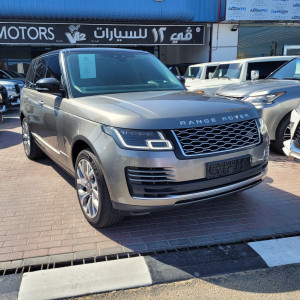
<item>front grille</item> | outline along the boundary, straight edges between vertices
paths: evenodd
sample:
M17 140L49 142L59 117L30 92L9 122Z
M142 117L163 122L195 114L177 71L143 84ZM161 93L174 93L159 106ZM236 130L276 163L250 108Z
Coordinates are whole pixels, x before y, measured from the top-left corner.
M294 134L294 138L293 138L295 146L298 148L300 148L300 122L299 122L295 132Z
M172 130L179 144L182 151L185 156L191 156L204 155L229 151L252 146L260 143L260 136L255 118L251 120L221 125L194 128L180 129Z
M20 88L18 84L15 84L15 88L17 94L18 93L20 92Z

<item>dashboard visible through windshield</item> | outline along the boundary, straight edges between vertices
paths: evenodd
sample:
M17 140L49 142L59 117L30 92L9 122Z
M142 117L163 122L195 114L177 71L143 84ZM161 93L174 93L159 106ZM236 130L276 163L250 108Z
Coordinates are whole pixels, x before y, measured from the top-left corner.
M102 94L152 91L171 90L184 90L184 88L177 78L156 58L150 54L141 52L137 53L116 50L116 51L65 53L68 76L72 92L73 98Z

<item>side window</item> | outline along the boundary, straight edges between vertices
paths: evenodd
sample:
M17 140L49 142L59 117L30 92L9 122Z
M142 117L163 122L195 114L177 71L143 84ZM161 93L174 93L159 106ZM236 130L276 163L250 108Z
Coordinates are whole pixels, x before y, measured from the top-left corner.
M35 60L33 60L30 65L27 73L25 84L26 87L31 88L32 88L34 83L33 84L34 78L34 68Z
M251 80L251 71L254 70L258 70L260 74L259 77L259 79L264 79L274 71L286 62L287 61L268 61L264 62L248 63L247 76L247 80Z
M47 65L46 76L44 77L49 78L53 78L57 79L60 84L61 82L61 71L59 63L59 56L57 55L53 55L45 58Z
M34 78L33 82L34 84L40 79L45 78L46 70L46 63L44 58L41 58L37 59L35 64L34 67Z
M218 66L208 66L206 72L205 79L208 79L209 77L209 73L214 73L214 72L217 67Z

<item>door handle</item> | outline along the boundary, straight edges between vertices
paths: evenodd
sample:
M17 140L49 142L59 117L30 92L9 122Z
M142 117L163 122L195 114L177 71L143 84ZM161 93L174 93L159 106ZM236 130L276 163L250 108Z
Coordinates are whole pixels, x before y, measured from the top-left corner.
M39 102L38 100L39 105L42 106L44 105L44 101L40 100Z

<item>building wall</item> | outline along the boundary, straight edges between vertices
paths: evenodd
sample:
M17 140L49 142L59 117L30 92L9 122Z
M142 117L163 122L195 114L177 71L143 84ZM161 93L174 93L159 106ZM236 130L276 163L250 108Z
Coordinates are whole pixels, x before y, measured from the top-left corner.
M238 28L236 31L232 31L232 27L237 24L220 24L218 27L218 24L213 24L212 31L211 55L211 61L214 62L228 60L234 60L237 58L238 40Z
M82 21L96 21L107 22L128 21L132 22L143 21L159 21L170 22L174 21L181 22L218 22L218 16L224 17L225 13L225 0L83 0L46 0L42 1L30 0L1 0L0 18L8 19L35 20L49 20ZM221 2L221 10L219 15L219 5Z

